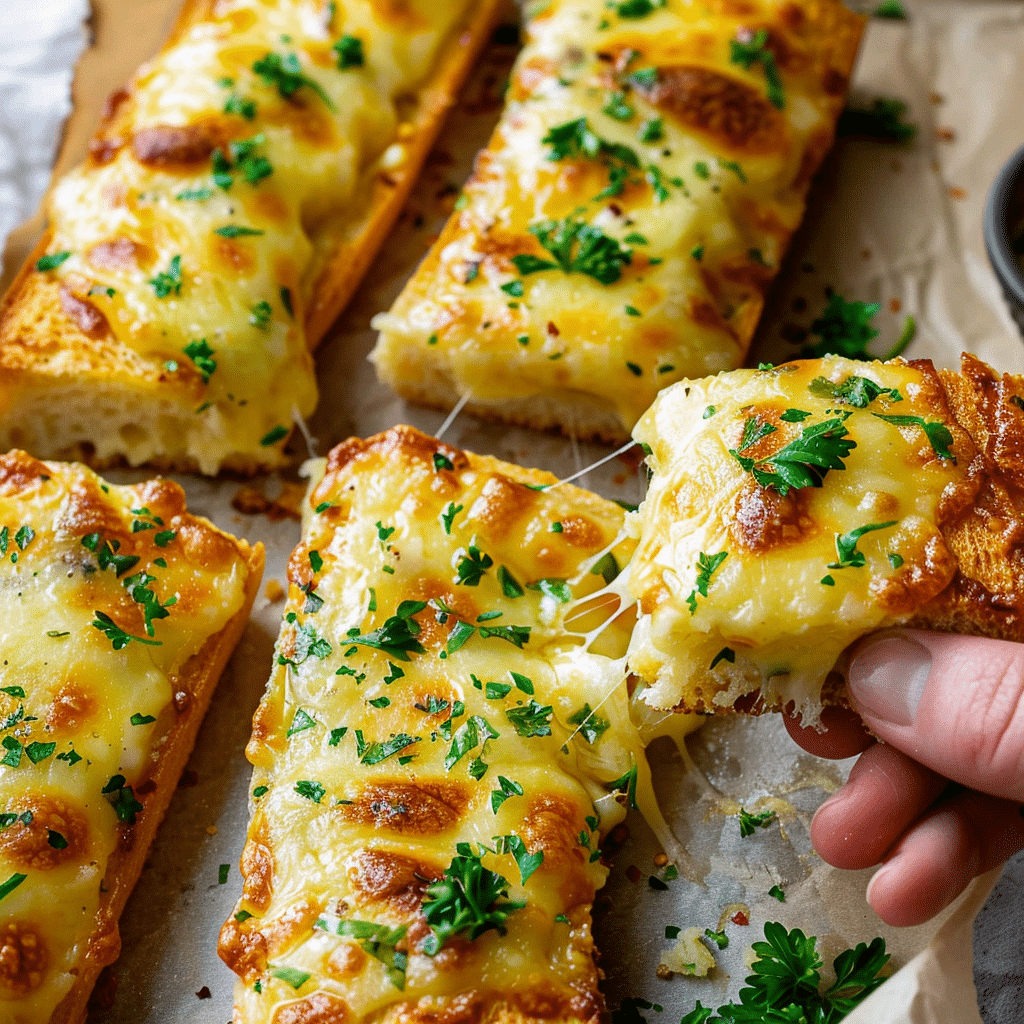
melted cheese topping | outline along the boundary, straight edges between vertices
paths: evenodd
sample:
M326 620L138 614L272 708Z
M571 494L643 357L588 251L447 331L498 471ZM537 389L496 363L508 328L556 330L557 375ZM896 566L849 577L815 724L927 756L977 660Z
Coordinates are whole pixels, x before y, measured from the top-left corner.
M681 382L664 393L636 427L636 439L650 447L651 484L647 498L630 525L641 539L627 582L643 613L631 640L629 664L648 684L642 698L655 706L713 710L731 706L739 696L760 690L765 707L781 707L790 702L814 717L823 682L842 650L867 631L905 621L947 586L957 567L942 535L943 522L972 485L966 474L974 446L949 412L940 383L930 363L862 363L831 357L788 364L768 371L737 371L704 380ZM816 425L831 420L840 425L852 443L839 468L829 468L819 486L791 487L784 497L777 482L758 482L737 456L754 460L754 470L778 473L773 457ZM858 377L863 381L859 393L848 393Z
M647 772L628 712L623 656L633 615L603 588L632 551L617 505L567 486L544 494L553 477L458 451L402 426L367 442L352 441L333 451L325 477L312 491L306 536L291 558L289 610L277 646L278 664L256 717L248 754L254 764L252 818L242 864L246 887L237 912L221 934L221 955L243 978L236 993L236 1019L248 1022L318 1019L316 1008L359 1021L389 1006L469 993L527 1008L534 999L586 1020L600 1009L590 935L589 905L607 873L595 853L602 832L622 816L622 775ZM510 897L527 903L507 919L507 935L488 930L473 942L454 937L432 958L421 949L429 930L420 910L425 888L450 865L459 842L495 849L497 836L514 836L544 860L524 885L512 854L486 852L483 865L510 880ZM389 978L386 965L365 953L358 939L335 935L338 918L408 928L398 947L410 956L402 990ZM419 651L384 651L354 639L393 626L406 601L418 602L405 614ZM495 809L491 798L504 779L511 794ZM483 630L519 630L516 644Z
M427 0L398 4L367 0L330 4L306 0L217 0L206 14L139 72L130 93L117 96L112 120L93 145L93 159L58 182L48 209L53 236L49 254L70 254L50 274L60 282L63 312L89 336L115 339L139 357L122 366L94 365L90 375L143 378L163 397L194 408L194 426L184 444L206 472L214 472L225 458L240 453L257 463L278 462L295 415L309 416L317 401L314 372L303 325L313 286L332 247L364 213L366 184L383 153L392 167L402 162L397 101L427 79L441 47L465 14L468 0ZM161 454L157 437L152 451L140 449L144 438L93 438L100 459L126 451L134 463ZM331 49L348 40L348 51Z
M628 431L663 386L682 378L739 366L760 313L763 295L803 214L809 180L831 142L861 24L838 3L767 0L739 5L671 0L644 18L624 18L601 0L559 0L539 6L514 73L507 108L464 193L464 203L389 314L375 321L383 333L374 357L383 378L403 389L422 387L423 366L448 388L486 405L537 395L581 397L615 413ZM605 236L613 272L608 276L598 260L581 258L585 239L569 242L561 260L537 233L551 220ZM730 58L732 44L766 29L768 53L783 81L784 105L778 109L766 95L766 74L757 60L747 70ZM567 126L584 118L590 139L565 139ZM524 271L515 261L523 255L549 263L545 269Z
M85 958L113 940L102 930L101 891L111 854L130 840L136 813L143 813L146 784L176 715L175 702L189 700L178 677L184 665L242 606L248 569L234 541L185 511L182 490L167 480L117 488L81 466L41 463L17 452L0 457L0 588L5 596L0 632L0 900L0 1019L18 1024L45 1022L72 986Z

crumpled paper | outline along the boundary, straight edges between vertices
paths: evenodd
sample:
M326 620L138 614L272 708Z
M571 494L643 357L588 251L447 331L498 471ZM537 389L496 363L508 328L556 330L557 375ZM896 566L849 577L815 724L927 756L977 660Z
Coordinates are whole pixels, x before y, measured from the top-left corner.
M795 750L776 718L715 722L687 740L685 759L665 740L651 750L662 804L677 841L685 845L697 881L671 878L661 890L647 880L665 875L659 842L635 815L598 905L596 927L611 1005L638 996L662 1008L641 1010L649 1024L670 1024L700 1000L715 1007L735 995L746 973L745 954L769 919L816 934L827 961L846 945L884 933L904 968L853 1016L849 1024L978 1024L971 975L971 923L994 878L980 879L954 908L932 926L899 932L880 925L862 899L869 872L836 872L823 865L810 848L807 828L815 806L840 784L850 764L827 764ZM1024 371L1024 353L984 254L980 224L987 183L1024 134L1018 108L1024 91L1024 3L912 2L909 22L870 22L854 84L855 99L892 94L907 101L920 135L912 147L844 139L826 163L755 342L754 360L789 358L832 286L846 297L880 302L878 352L885 352L911 312L920 328L909 353L953 366L961 349L972 349L1001 370ZM114 1024L151 1020L220 1024L230 1015L233 977L214 955L216 933L237 894L249 772L241 753L268 670L281 607L270 591L257 601L251 623L216 695L193 757L122 921L123 954L89 1021ZM444 133L403 218L354 301L317 356L321 406L311 424L321 454L351 433L366 435L402 420L434 433L446 417L408 407L379 385L364 357L374 341L368 320L388 305L450 211L475 149L487 140L515 48L497 46L485 57ZM76 76L76 108L58 164L63 168L80 156L107 94L156 48L178 4L177 0L94 0L97 37ZM445 437L465 447L568 475L606 455L606 450L458 417ZM237 513L231 506L239 484L182 478L192 509L268 548L267 580L284 581L287 556L300 534L297 522ZM6 1L4 30L19 16L35 29L5 31L0 48L0 74L44 53L68 70L74 53L59 46L77 32L57 15L84 6L75 0ZM708 980L656 976L666 926L716 928L730 903L748 904L750 925L724 923L731 943ZM30 87L28 73L10 73L29 98L2 102L0 128L13 121L19 162L34 139L53 147L64 93ZM1019 974L1019 894L1011 885L1002 901L1004 928L990 927L978 975L1000 980ZM617 460L580 480L600 493L637 502L644 490L636 465ZM30 214L34 200L19 176L0 171L0 183L19 182L0 196L0 218L16 221ZM747 839L738 836L737 807L777 809L779 821ZM38 220L14 239L16 252L25 253L39 230ZM987 1022L1018 1020L1019 997L1000 1018L986 1002ZM272 501L283 481L274 476L255 485ZM784 905L767 896L772 884L786 892ZM45 116L34 107L48 97L53 111ZM8 280L18 267L12 256L3 271ZM228 865L228 883L219 884L220 865ZM49 136L40 125L52 116Z

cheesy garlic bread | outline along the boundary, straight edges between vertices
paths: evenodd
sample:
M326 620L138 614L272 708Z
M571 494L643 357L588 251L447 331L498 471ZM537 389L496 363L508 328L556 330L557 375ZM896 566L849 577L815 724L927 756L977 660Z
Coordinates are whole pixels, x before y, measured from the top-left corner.
M86 162L55 184L48 205L49 229L0 306L0 447L19 445L41 456L83 455L95 462L150 463L211 473L223 468L246 472L281 464L295 416L309 416L318 400L311 353L350 296L398 212L466 73L493 23L498 0L273 0L187 0L172 38L126 89L114 94Z
M0 634L0 746L0 1018L8 1024L80 1024L98 972L119 955L118 920L185 763L216 683L243 629L262 574L263 554L187 512L181 488L159 479L134 486L110 486L83 466L40 462L18 451L0 457L0 581L5 597Z
M661 388L683 377L696 377L741 365L761 312L764 296L803 213L810 181L832 142L863 24L837 0L711 0L555 0L527 5L527 43L514 70L507 106L488 148L480 154L458 209L390 312L374 321L381 333L373 358L382 379L409 400L450 409L462 395L478 415L593 438L622 441Z
M629 526L640 540L628 572L628 588L639 604L640 617L630 642L629 665L647 684L640 697L655 706L721 714L739 706L757 711L792 706L815 721L823 686L843 649L869 631L900 624L1024 641L1021 600L1024 589L1020 532L1024 471L1019 440L1024 434L1024 378L997 375L973 356L964 355L960 372L935 369L929 360L864 363L833 356L681 382L663 393L635 429L652 473L649 494Z
M570 486L550 488L554 477L458 450L403 426L365 441L352 440L334 449L308 500L305 536L289 561L289 603L277 647L277 664L256 716L248 754L254 765L250 828L242 860L243 896L221 934L220 955L238 975L234 1020L240 1024L412 1021L598 1021L604 1012L590 930L590 905L607 872L596 852L602 833L624 813L621 803L649 793L649 774L628 710L623 655L633 617L605 587L631 553L618 505Z

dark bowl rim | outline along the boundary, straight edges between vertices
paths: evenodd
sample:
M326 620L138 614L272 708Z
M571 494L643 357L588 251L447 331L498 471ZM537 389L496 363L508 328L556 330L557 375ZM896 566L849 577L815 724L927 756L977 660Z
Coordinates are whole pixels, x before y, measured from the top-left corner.
M988 257L1002 286L1020 306L1024 307L1024 275L1013 254L1007 227L1007 217L1009 202L1024 174L1024 146L1020 146L1011 156L997 174L987 197L983 218L983 234Z

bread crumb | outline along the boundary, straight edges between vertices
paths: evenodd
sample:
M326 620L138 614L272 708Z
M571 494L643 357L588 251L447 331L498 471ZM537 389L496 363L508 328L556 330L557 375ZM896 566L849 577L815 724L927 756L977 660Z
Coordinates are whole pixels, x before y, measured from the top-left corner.
M207 826L206 830L207 834L212 836L217 834L218 830L217 826L210 825L212 826Z
M894 298L890 300L889 305L890 309L893 313L897 313L901 311L902 307L902 301L898 298Z
M956 135L954 130L949 128L939 128L937 131L937 136L941 141L950 142L955 141Z
M266 599L272 603L276 603L285 597L286 591L276 579L271 578L267 582L265 588L265 593Z
M947 193L955 200L962 200L967 198L967 192L963 188L956 186L950 186Z

